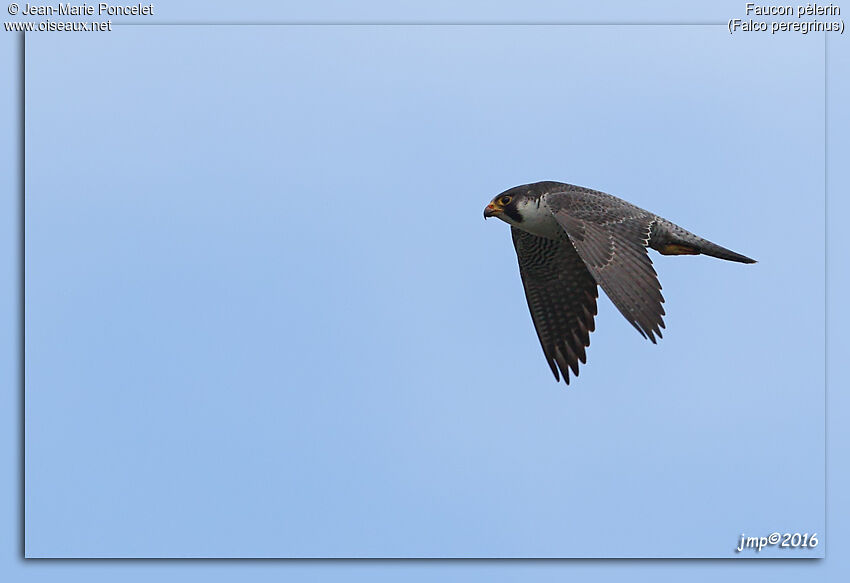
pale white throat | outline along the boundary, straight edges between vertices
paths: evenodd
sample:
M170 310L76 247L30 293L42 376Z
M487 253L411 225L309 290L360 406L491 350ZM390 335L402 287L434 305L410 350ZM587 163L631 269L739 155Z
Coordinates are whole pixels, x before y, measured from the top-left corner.
M545 200L545 196L534 199L528 198L517 203L516 208L523 220L517 223L504 213L500 213L497 217L510 224L532 234L552 239L562 239L564 234L563 228L558 224L551 210Z

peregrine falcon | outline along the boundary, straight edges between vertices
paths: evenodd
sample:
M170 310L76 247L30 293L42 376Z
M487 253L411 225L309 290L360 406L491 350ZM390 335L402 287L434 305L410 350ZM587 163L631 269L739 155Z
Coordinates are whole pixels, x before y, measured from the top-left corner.
M597 309L598 285L602 288L623 316L646 338L655 343L664 327L661 287L647 251L648 246L664 255L709 255L721 259L743 263L756 263L753 259L734 252L693 234L669 221L609 194L565 183L545 181L515 187L498 194L484 209L484 218L497 217L511 225L511 232L530 313L546 359L557 381L560 374L569 385L569 370L578 377L579 361L584 364Z

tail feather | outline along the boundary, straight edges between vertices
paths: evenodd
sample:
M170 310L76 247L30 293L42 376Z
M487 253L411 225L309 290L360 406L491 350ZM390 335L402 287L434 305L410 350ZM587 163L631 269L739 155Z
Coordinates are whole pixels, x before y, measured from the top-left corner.
M703 240L702 244L697 246L697 249L700 253L721 259L748 264L756 263L756 260L730 250L706 240Z
M756 263L754 259L730 250L696 235L666 220L659 217L652 225L649 242L649 246L665 255L688 255L703 254L725 260L749 264Z

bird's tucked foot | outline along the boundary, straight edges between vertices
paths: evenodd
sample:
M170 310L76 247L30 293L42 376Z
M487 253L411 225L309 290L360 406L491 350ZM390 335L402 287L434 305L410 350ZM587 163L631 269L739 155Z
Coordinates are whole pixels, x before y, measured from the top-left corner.
M666 255L699 255L700 251L693 247L679 244L667 244L658 249L659 253Z

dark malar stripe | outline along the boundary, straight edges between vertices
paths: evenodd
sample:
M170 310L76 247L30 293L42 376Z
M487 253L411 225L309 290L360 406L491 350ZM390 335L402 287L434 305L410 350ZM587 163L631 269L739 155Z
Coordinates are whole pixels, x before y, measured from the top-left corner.
M508 206L503 209L503 213L511 219L517 223L522 223L523 219L521 215L518 211L515 206Z

